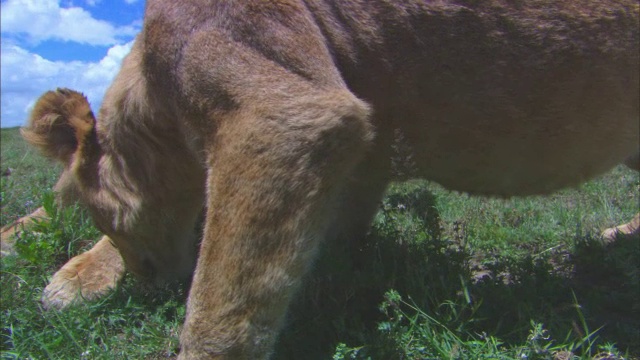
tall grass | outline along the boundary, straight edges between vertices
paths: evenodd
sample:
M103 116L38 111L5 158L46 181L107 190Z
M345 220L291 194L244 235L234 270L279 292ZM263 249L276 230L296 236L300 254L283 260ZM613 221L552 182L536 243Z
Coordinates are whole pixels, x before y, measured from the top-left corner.
M574 190L566 190L549 197L502 200L467 197L420 180L391 185L367 237L347 243L326 243L291 308L276 350L275 359L627 359L640 357L640 250L637 242L622 241L606 246L599 243L598 234L604 228L630 219L638 210L640 180L638 174L621 167ZM23 234L18 241L19 256L2 258L0 280L1 335L0 348L3 359L159 359L175 357L179 349L178 335L184 318L186 291L183 287L156 289L127 276L117 290L100 300L63 311L43 311L39 299L49 276L69 258L89 248L99 235L81 208L58 209L53 202L52 187L60 169L35 154L22 142L16 129L2 129L2 225L45 204L53 220Z

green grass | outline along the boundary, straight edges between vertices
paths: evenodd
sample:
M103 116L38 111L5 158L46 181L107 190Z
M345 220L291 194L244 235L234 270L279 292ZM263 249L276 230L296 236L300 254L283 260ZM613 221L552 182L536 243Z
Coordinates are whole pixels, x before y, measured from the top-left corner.
M566 190L549 197L502 200L467 197L419 180L391 186L367 238L356 242L326 244L293 305L276 349L275 359L631 359L640 358L640 248L637 242L620 241L605 248L597 240L601 229L626 221L638 211L640 182L638 174L621 167L575 190ZM2 224L8 223L45 203L54 219L23 235L18 242L19 256L2 259L0 281L1 332L0 347L2 359L162 359L174 357L179 350L178 338L185 313L185 291L181 289L154 289L127 276L121 286L104 299L63 311L44 311L38 301L49 277L69 258L87 249L99 236L83 210L75 206L65 210L54 207L51 189L61 169L38 156L23 143L16 129L2 129L2 174L11 167L11 174L0 178L2 189Z
M53 187L59 175L61 167L53 164L37 154L36 150L30 147L22 140L18 128L0 130L0 140L2 145L0 171L2 175L0 178L1 226L14 221L20 217L30 213L40 206L44 194Z

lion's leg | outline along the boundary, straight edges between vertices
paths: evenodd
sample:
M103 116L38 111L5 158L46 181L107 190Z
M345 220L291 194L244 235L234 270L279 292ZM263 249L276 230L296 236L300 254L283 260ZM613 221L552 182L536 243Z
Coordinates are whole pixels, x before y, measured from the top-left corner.
M49 220L49 217L43 207L40 207L29 215L25 216L10 224L5 226L0 229L0 256L15 255L15 250L14 246L16 238L22 230L30 228L34 223L36 221Z
M610 243L619 238L640 238L640 212L628 223L607 229L603 231L602 236L604 243ZM630 157L625 161L625 165L632 169L640 172L640 153Z
M123 277L125 270L123 259L106 235L90 250L71 259L59 270L53 276L49 284L43 291L42 302L46 308L63 308L78 302L96 299L113 289Z
M307 94L281 108L247 112L223 123L210 146L214 146L209 157L208 206L205 231L187 308L187 317L181 339L181 359L263 359L268 357L281 326L290 299L313 260L316 249L333 221L341 192L356 164L361 160L371 138L367 107L345 90Z
M640 236L640 214L636 214L634 218L628 223L611 228L607 229L603 232L602 236L606 243L612 242L621 237L624 238L634 238Z
M640 172L640 152L638 152L638 153L627 158L624 163L626 166L632 169Z
M365 160L361 162L350 177L349 185L343 192L341 200L341 207L333 225L330 230L329 236L340 242L344 241L350 246L357 247L361 245L370 226L371 222L377 211L390 179L390 153L383 150L387 149L387 144L382 143L382 139L376 138L376 150L368 152Z

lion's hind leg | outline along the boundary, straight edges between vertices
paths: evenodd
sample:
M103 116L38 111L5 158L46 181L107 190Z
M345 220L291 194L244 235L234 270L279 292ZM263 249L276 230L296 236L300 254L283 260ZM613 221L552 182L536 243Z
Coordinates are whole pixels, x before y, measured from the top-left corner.
M72 258L62 268L56 272L43 292L42 301L45 308L63 308L79 302L97 299L115 287L122 278L125 271L124 261L117 249L112 245L111 241L106 235L88 251Z

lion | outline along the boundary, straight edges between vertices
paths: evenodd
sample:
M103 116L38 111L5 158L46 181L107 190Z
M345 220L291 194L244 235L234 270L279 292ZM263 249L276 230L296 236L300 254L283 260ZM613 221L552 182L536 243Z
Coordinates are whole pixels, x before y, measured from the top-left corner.
M0 256L6 256L15 254L16 252L14 247L15 241L21 231L32 227L35 222L40 221L46 221L49 219L44 208L40 207L30 214L8 224L0 229Z
M415 174L456 191L503 197L543 194L581 183L639 153L639 3L634 0L534 0L525 2L446 0L441 1L377 0L180 1L148 0L143 28L106 94L96 118L83 94L65 88L47 92L37 101L23 134L26 140L64 165L60 193L75 193L105 236L85 259L71 259L69 272L87 270L89 279L106 273L107 288L127 269L144 280L167 281L186 279L193 273L179 359L268 359L290 302L319 247L331 237L347 241L365 233L388 183L395 178L391 168L393 134L399 131L415 154ZM70 286L47 287L51 305L63 306L73 299L68 292L84 284L77 278ZM204 211L204 229L201 238L195 228ZM87 296L104 290L99 284Z

